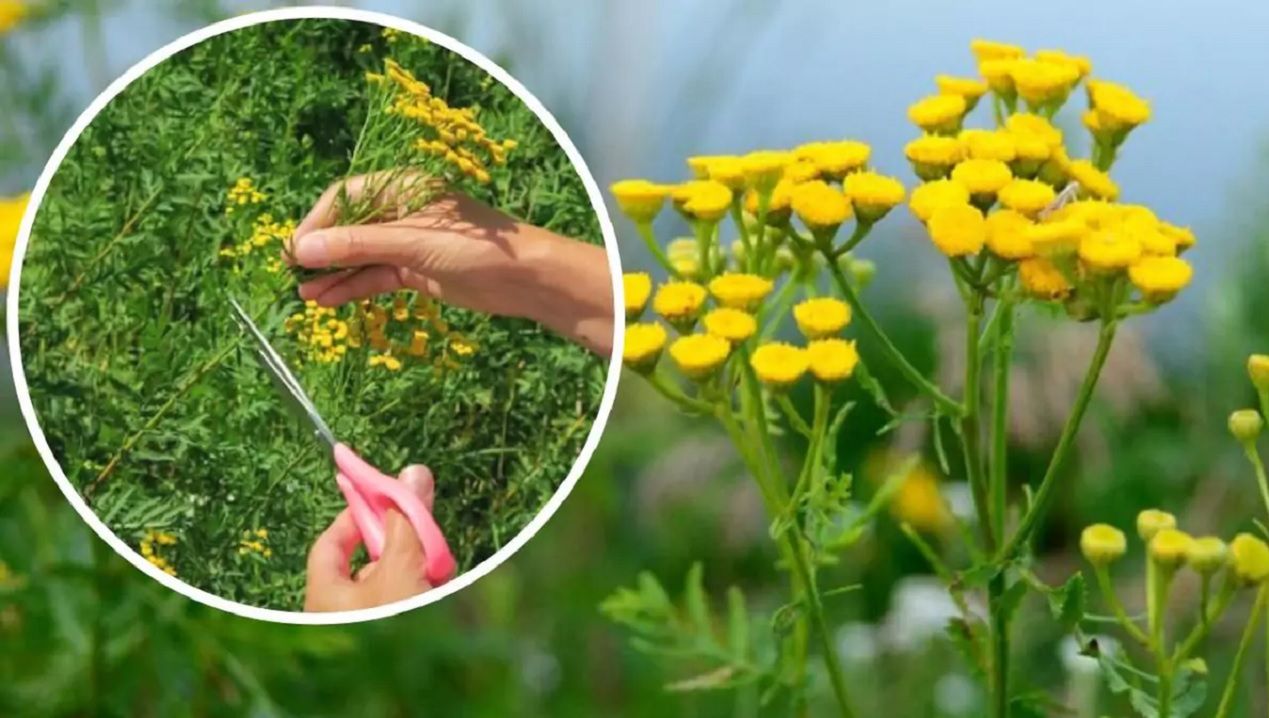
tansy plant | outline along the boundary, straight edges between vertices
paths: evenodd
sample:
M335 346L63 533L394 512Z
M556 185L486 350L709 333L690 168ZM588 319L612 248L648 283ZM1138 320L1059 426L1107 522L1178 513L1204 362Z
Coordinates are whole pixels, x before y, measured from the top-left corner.
M728 642L715 637L698 584L690 584L687 610L674 607L651 577L606 602L606 613L636 630L644 647L719 663L718 670L686 685L707 688L765 680L792 690L798 703L805 684L808 638L815 639L840 715L853 715L849 686L838 664L823 606L832 589L821 585L817 569L847 549L877 507L846 513L852 485L834 456L837 434L849 430L843 384L856 378L881 407L903 420L886 400L887 393L860 360L856 341L890 364L923 398L938 452L945 426L958 438L963 475L972 491L977 531L963 530L974 563L958 570L945 565L914 531L908 532L937 567L965 614L959 629L976 672L985 676L990 716L1009 716L1012 706L1036 699L1010 683L1010 629L1015 609L1029 592L1042 592L1071 627L1083 584L1050 588L1033 577L1029 545L1049 509L1120 322L1165 306L1191 280L1191 267L1179 256L1195 243L1191 231L1160 220L1149 207L1124 203L1110 172L1127 137L1150 117L1150 105L1125 87L1092 77L1089 60L1054 50L1028 54L1013 45L974 41L980 78L936 77L936 93L909 106L907 116L921 133L903 148L918 182L909 190L902 181L870 170L870 146L854 140L812 142L790 149L687 159L694 178L676 185L633 179L614 183L611 192L669 279L656 287L648 274L626 274L625 365L682 410L714 419L725 429L760 489L789 582L789 604L777 617L779 659L771 663L737 627ZM943 255L965 309L964 379L958 396L937 385L907 359L860 299L873 268L851 254L904 198L936 251ZM1015 322L1024 308L1098 326L1097 345L1046 470L1036 483L1008 485L1006 433ZM1092 149L1087 158L1072 156L1085 142L1065 138L1052 119L1078 95L1087 102L1082 118ZM663 244L652 225L667 204L685 220L692 236ZM782 454L775 435L787 431L804 436L807 451L795 462ZM790 389L811 383L811 414L803 415L788 398ZM982 589L987 593L987 621L969 611L965 593ZM732 626L741 622L742 598L732 594ZM968 126L976 108L988 120L986 128ZM782 327L791 317L800 336L791 342Z

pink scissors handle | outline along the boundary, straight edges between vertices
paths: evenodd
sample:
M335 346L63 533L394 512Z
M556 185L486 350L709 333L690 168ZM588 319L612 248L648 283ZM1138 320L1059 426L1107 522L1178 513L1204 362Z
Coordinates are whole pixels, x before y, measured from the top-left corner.
M395 509L401 512L412 525L425 554L425 576L432 585L439 585L454 577L456 562L438 525L420 498L398 480L384 474L360 457L345 444L337 443L334 448L334 460L338 469L337 482L345 498L371 559L378 560L383 551L385 538L385 514L388 509Z

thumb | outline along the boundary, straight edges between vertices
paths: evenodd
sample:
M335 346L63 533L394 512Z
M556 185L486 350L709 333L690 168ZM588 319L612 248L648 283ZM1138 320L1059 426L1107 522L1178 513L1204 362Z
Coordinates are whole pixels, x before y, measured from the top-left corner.
M389 562L397 565L413 567L420 571L426 556L413 526L402 513L394 509L386 511L385 524L385 541L383 554L380 559L380 563ZM400 481L416 495L417 495L430 513L434 500L434 477L427 467L420 465L412 465L403 470L399 476Z
M387 225L356 225L332 227L310 232L294 240L292 254L297 265L308 268L353 267L372 265L413 266L419 258L420 248L417 229Z

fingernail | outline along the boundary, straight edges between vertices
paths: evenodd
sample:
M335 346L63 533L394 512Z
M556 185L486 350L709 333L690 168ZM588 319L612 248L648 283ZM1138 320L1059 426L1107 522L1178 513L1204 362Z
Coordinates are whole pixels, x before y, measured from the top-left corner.
M430 489L433 479L432 473L426 466L418 465L411 465L404 469L399 476L400 480L416 493L423 493Z
M329 262L329 255L326 236L321 232L314 232L297 239L294 250L296 262L302 266L312 268L318 268L325 267Z

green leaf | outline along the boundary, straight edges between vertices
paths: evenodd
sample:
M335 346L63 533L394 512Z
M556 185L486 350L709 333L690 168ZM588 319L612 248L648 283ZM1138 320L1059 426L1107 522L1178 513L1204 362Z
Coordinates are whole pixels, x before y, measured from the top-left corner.
M1047 597L1052 615L1057 622L1068 632L1074 629L1085 614L1087 599L1087 590L1085 581L1082 573L1077 572L1061 587L1051 590Z

